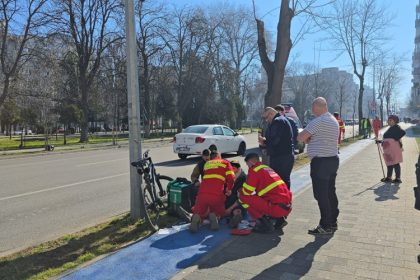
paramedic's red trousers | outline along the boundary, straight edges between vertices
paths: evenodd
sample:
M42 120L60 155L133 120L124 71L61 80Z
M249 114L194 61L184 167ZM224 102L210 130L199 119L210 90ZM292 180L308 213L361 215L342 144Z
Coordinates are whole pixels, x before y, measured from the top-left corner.
M276 218L287 216L290 212L291 208L287 210L281 207L277 204L272 204L268 201L260 197L255 195L249 196L241 196L240 200L244 203L250 205L246 209L253 219L257 219L262 217L264 215L271 217Z
M210 212L212 212L216 214L219 218L224 216L225 210L225 195L223 194L217 194L199 193L196 198L196 202L192 210L193 214L198 214L201 218L202 220L206 218Z

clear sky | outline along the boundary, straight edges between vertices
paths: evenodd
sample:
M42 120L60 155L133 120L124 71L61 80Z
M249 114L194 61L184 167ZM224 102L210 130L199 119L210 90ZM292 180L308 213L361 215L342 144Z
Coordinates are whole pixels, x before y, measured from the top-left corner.
M415 9L417 4L419 4L419 0L377 0L382 4L388 6L389 12L395 17L389 29L389 34L387 34L391 39L387 44L387 49L390 49L398 55L405 55L405 60L403 64L404 69L401 73L401 83L399 84L397 93L401 101L400 105L404 108L410 94L411 82L411 57L414 49L415 27ZM306 63L319 64L319 68L334 67L353 72L348 58L346 54L335 60L337 54L327 50L329 43L324 41L325 34L317 33L306 37L297 44L292 50L292 55L298 55L298 61ZM264 16L265 25L267 30L275 33L278 19L280 0L255 0L257 11L257 16ZM181 6L186 5L199 5L206 6L215 3L227 1L228 0L163 0L163 2L170 3ZM252 0L230 0L229 3L236 3L239 5L252 6ZM367 82L371 87L371 74L367 73ZM149 2L154 0L145 0Z

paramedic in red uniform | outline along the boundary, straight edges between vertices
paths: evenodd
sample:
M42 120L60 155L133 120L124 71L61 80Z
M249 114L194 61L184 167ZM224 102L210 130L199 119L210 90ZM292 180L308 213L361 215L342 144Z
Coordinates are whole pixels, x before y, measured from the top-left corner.
M239 201L243 207L247 210L251 217L257 221L253 231L260 232L270 232L274 230L274 227L270 218L281 218L289 215L291 209L292 195L287 186L277 173L268 166L261 163L258 154L254 153L250 153L245 158L245 162L249 168L247 180L243 185L242 190L240 194ZM281 225L276 224L275 228L281 230Z
M217 231L219 227L218 223L218 219L224 216L225 212L225 197L224 189L226 184L226 195L230 195L234 183L235 177L233 169L229 161L222 159L217 151L213 150L210 155L210 160L207 161L204 166L204 175L201 182L195 204L192 211L193 215L191 219L190 230L193 232L197 232L202 220L208 217L210 221L210 228Z

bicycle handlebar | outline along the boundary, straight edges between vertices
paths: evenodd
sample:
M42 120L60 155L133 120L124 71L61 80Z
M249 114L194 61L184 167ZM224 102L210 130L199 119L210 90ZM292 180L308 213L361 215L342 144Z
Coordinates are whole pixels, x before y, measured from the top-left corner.
M142 158L139 160L135 162L131 162L131 165L136 168L141 167L147 164L147 162L151 162L152 161L150 156L149 155L150 150L146 150L143 154L143 158Z

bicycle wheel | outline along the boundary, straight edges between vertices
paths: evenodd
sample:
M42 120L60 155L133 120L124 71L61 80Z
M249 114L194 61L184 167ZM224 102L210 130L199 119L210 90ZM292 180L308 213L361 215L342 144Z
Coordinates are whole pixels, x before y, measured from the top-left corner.
M171 177L164 175L157 174L156 177L156 181L159 187L167 193L165 195L160 197L161 200L165 206L165 209L168 205L168 184L173 180Z
M163 206L163 203L159 203L159 199L155 190L152 186L151 184L145 184L145 186L143 190L143 200L144 202L142 206L144 207L143 210L145 215L145 219L146 221L149 225L152 230L157 231L159 228L159 224L160 212L163 207L159 205L162 204Z

